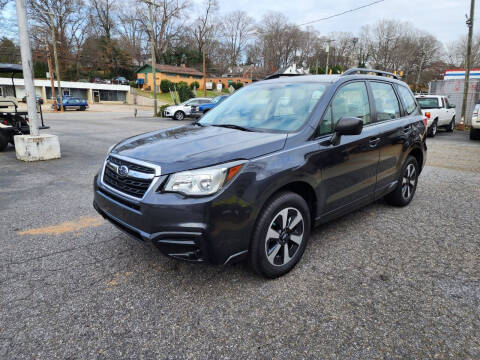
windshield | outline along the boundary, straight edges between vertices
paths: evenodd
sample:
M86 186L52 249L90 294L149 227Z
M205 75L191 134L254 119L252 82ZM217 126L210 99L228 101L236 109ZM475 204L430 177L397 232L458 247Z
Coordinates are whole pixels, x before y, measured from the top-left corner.
M421 98L417 98L417 100L421 108L424 109L438 108L439 106L438 98L434 98L430 97L430 98L423 97Z
M289 83L278 82L250 85L239 90L210 111L199 121L200 124L216 126L227 125L234 125L253 130L284 132L296 131L304 124L318 101L330 84L309 82L299 83Z

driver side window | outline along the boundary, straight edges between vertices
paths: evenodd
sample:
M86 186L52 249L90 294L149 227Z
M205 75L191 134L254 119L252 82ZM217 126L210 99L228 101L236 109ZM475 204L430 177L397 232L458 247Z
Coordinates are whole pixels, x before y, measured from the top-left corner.
M323 135L332 133L334 131L336 123L343 117L353 117L362 119L363 123L367 124L371 123L371 118L369 102L367 89L365 82L353 82L342 87L338 90L328 108L320 124L318 131L318 135Z

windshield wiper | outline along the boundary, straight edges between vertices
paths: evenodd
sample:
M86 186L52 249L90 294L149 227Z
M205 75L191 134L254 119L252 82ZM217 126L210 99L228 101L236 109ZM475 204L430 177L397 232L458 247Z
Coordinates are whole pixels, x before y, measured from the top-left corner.
M212 126L221 127L229 128L243 131L254 132L254 130L249 128L248 128L233 124L212 124Z

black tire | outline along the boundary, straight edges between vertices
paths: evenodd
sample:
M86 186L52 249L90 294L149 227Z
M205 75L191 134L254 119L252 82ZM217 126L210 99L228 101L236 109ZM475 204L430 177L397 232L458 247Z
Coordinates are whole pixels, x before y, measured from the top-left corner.
M184 120L185 116L185 114L181 111L177 111L174 115L174 119L178 121Z
M449 124L448 126L447 124L446 131L449 132L453 132L455 128L455 116L454 116Z
M86 109L86 107L85 106L81 106L79 110L81 111L85 111Z
M428 136L432 138L434 138L436 135L438 130L437 121L438 120L435 120L430 127L428 132Z
M10 139L4 134L0 132L0 152L5 150L8 145Z
M403 166L399 177L397 186L392 192L385 196L385 199L390 205L402 207L408 205L413 198L417 187L418 181L418 177L420 170L419 165L415 157L412 156L408 156ZM415 171L413 178L411 175L412 165Z
M480 140L480 130L472 127L470 127L470 137L469 135L470 140Z
M311 225L310 212L309 208L305 200L297 194L292 192L281 192L270 199L260 213L254 229L249 252L249 261L250 265L256 273L268 278L275 278L285 274L291 270L298 262L301 258L306 247L310 234ZM291 229L290 226L294 221L298 221ZM268 233L276 235L274 237L267 237ZM270 257L266 254L270 251Z

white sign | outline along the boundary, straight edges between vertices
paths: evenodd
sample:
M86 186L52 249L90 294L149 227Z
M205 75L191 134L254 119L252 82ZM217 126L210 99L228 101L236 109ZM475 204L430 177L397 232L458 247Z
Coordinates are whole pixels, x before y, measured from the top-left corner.
M220 83L218 83L217 86L217 91L221 91L223 87L224 86Z
M206 82L206 89L208 90L212 90L213 88L213 83L211 82Z

